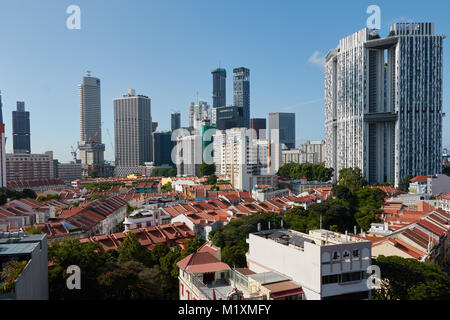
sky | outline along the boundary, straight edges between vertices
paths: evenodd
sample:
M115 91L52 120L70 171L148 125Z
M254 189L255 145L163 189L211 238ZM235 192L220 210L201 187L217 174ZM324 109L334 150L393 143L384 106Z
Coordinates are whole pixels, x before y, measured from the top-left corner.
M219 66L227 70L227 105L233 104L232 69L245 66L251 70L250 108L252 118L267 118L269 112L296 112L296 143L324 139L324 74L323 63L326 53L337 46L340 39L364 28L370 15L365 12L369 5L378 5L381 10L381 37L387 36L393 22L435 22L436 33L450 35L449 1L372 1L350 0L343 1L205 0L0 0L0 89L2 93L4 121L6 125L7 151L12 150L12 111L16 109L16 101L25 101L25 107L30 112L32 153L54 150L54 158L66 163L71 160L71 149L79 139L79 115L78 86L88 70L101 80L102 118L102 138L106 147L105 160L114 161L114 134L113 99L122 96L130 88L151 98L152 119L159 123L158 130L170 130L170 115L172 111L181 111L182 127L188 124L188 105L199 98L212 104L212 80L211 71ZM444 49L444 102L443 141L444 147L450 148L449 70L450 62L447 38ZM66 11L70 5L78 5L81 11L81 30L68 30L66 22L70 15Z

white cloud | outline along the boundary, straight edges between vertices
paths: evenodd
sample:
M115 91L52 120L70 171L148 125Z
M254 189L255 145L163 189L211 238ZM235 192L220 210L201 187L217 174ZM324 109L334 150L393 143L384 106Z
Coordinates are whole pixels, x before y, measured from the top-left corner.
M325 68L325 64L326 62L325 55L321 52L316 50L310 58L309 56L308 63L313 64L323 69Z

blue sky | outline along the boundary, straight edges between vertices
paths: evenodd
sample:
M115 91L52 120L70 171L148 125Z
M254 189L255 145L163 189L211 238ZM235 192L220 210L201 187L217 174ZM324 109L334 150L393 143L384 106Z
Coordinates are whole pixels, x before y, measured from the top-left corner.
M324 135L324 121L323 92L324 74L319 62L329 49L336 47L340 39L365 27L367 18L366 8L373 3L381 8L381 35L386 36L392 23L399 21L431 21L436 23L436 33L450 35L449 1L338 1L184 0L128 0L0 0L0 87L3 97L3 110L7 131L7 151L12 149L11 120L16 101L25 101L27 110L31 112L32 152L55 151L55 157L61 161L69 161L71 148L79 139L79 118L77 86L88 69L102 80L102 101L103 141L106 146L105 159L113 160L114 127L113 118L113 98L121 96L130 87L152 99L152 118L159 123L158 131L170 129L170 111L181 111L183 125L187 125L187 111L189 103L198 97L211 103L212 81L210 72L219 65L227 69L227 103L232 104L232 68L244 66L251 70L251 117L266 117L270 111L296 112L296 141L323 139ZM450 63L447 38L444 50L444 111L448 114L444 121L443 145L450 148L450 121L448 72ZM81 7L81 30L68 30L66 8L73 4Z

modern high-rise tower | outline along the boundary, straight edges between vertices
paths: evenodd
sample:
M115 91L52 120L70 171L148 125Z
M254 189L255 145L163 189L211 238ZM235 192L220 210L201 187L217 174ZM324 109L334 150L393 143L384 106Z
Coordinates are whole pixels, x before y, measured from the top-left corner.
M31 153L30 134L30 113L27 111L25 111L25 103L18 101L17 104L17 110L12 112L12 119L13 141L13 147L14 153Z
M151 101L149 97L142 95L136 95L134 89L129 89L128 93L119 98L114 99L114 119L115 129L116 175L123 176L133 173L140 172L140 167L143 163L152 161L152 128L151 105Z
M181 117L180 112L172 112L171 115L171 131L174 131L180 128L181 126Z
M2 100L1 91L0 93L0 187L7 187L7 181L6 176L7 178L6 169L6 145L5 128L5 124L3 123L2 108Z
M250 70L243 67L233 69L233 78L234 100L234 106L243 107L243 126L250 129Z
M219 68L211 72L212 76L213 74L213 108L221 107L226 106L226 70L224 69Z
M434 35L434 23L397 23L392 26L388 37L381 39L376 30L364 29L341 40L337 48L329 52L326 58L325 93L325 105L326 165L335 169L336 176L341 168L359 167L369 183L393 182L396 186L407 175L431 175L441 173L442 129L442 105L443 35Z
M295 113L269 113L269 140L272 140L272 135L276 135L272 130L278 130L279 142L280 144L284 144L288 149L294 149L296 140L295 135L296 130L295 127Z
M80 133L79 152L81 161L83 168L83 175L86 176L88 171L89 172L95 171L99 176L103 176L104 162L104 154L105 146L102 142L101 113L100 79L90 76L89 71L87 76L83 78L83 82L78 86L79 94L80 126Z

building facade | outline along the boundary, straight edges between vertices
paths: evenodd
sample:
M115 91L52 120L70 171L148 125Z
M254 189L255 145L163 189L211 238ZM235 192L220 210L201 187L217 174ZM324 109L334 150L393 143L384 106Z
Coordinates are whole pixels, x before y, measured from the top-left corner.
M211 73L213 77L213 108L221 107L226 106L226 70L224 69L219 68L214 70Z
M273 131L277 131L279 136L279 143L285 145L289 149L294 149L296 144L295 139L295 113L269 113L269 140L274 135Z
M243 127L250 128L250 70L243 67L233 69L233 78L234 106L242 107L243 111Z
M84 175L87 176L92 171L96 171L99 176L105 175L103 171L105 146L102 142L101 113L101 92L100 79L90 76L89 71L87 76L83 78L83 82L78 86L79 98L80 126L80 140L78 144L79 154L83 168Z
M17 111L12 111L13 131L13 147L14 153L31 153L30 132L30 113L27 111L25 111L25 103L18 101L17 104Z
M5 124L3 123L2 108L2 100L1 91L0 93L0 187L6 187L7 183L6 161L6 145L5 128Z
M250 119L250 129L254 130L254 132L252 132L252 138L260 140L258 139L264 140L267 138L266 131L266 119L264 118L254 118Z
M129 89L128 93L119 98L114 99L115 144L116 162L115 174L119 176L125 176L131 173L140 172L142 163L152 161L152 128L151 105L151 100L146 96L140 95L136 95L134 89Z
M180 112L172 112L171 115L171 131L173 131L179 129L181 126L181 116Z
M200 175L200 167L202 163L203 159L203 152L202 148L203 140L201 135L191 135L189 136L182 136L178 137L177 141L176 150L176 156L177 176L181 177L198 176Z
M394 182L396 186L408 173L415 176L441 173L442 131L442 83L443 61L443 35L434 35L434 23L397 23L392 26L390 35L383 39L374 31L364 29L341 40L337 48L329 52L326 58L325 97L326 165L335 169L336 174L341 168L360 167L368 183Z
M21 180L21 181L41 179L51 179L55 177L53 162L53 151L48 151L43 154L34 154L18 153L6 154L6 171L7 181L16 181Z
M202 123L205 121L209 121L211 118L211 112L210 107L207 102L203 101L200 101L196 103L192 102L190 106L189 107L189 128L193 128L194 132L198 134L201 129Z
M221 107L213 108L212 113L212 123L216 128L218 130L227 130L233 128L237 128L244 127L244 112L242 107L232 106L225 106Z
M176 142L172 140L172 131L158 131L153 133L153 161L155 166L161 166L163 165L174 166L172 159L172 151L176 144Z

